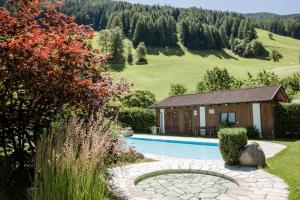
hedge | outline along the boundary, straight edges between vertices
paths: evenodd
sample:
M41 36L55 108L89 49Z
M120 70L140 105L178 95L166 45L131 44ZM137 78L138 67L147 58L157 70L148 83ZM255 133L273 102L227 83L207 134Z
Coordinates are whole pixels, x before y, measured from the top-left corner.
M134 108L127 108L127 107L121 109L118 115L118 119L123 125L124 126L129 126L132 128L134 132L148 132L150 131L152 126L154 126L156 122L156 119L154 111L149 109L133 107Z
M259 131L256 127L252 126L248 126L247 128L246 126L247 134L247 138L250 139L255 139L259 138L260 134L259 135Z
M275 134L277 137L294 138L300 138L300 104L281 104L274 106L274 122Z
M223 159L224 160L226 164L232 165L239 164L239 158L242 152L242 151L247 143L247 130L244 128L223 128L218 132L218 136L220 141L220 149Z

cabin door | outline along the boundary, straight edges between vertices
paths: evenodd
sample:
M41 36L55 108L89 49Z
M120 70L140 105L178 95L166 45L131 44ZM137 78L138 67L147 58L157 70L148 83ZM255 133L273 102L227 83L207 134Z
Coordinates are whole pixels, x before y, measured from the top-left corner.
M184 115L184 130L185 134L191 134L192 132L192 110L187 110L189 109L185 110Z
M174 109L172 113L172 133L178 133L179 131L179 125L178 116L178 112Z
M171 133L172 131L172 111L170 110L166 110L165 117L165 132L167 133Z
M172 109L173 110L167 110L166 114L165 118L166 116L166 133L178 133L179 129L178 120L178 116L177 111Z

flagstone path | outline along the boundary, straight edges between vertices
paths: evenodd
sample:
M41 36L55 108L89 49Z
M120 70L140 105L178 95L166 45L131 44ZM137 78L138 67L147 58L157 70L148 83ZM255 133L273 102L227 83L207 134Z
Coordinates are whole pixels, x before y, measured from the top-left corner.
M287 184L281 179L260 169L250 167L238 166L225 166L223 160L178 159L164 156L145 154L148 157L158 161L129 165L115 168L110 171L112 178L111 182L117 194L131 200L287 200L289 192ZM267 157L271 157L286 147L268 142L259 142L263 148ZM182 140L185 138L179 138Z

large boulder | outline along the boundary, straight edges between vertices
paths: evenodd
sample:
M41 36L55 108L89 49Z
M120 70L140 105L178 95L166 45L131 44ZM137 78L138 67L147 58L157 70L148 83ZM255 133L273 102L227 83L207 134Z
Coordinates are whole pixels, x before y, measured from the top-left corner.
M128 155L130 155L133 159L134 160L143 159L146 157L141 153L137 152L134 148L131 147L124 152Z
M129 137L133 136L134 132L131 127L126 127L128 128L124 128L121 132L121 136L122 135L125 137Z
M244 150L243 150L239 159L241 165L248 166L259 166L264 167L266 166L266 162L265 155L263 150L259 144L255 142L245 146Z

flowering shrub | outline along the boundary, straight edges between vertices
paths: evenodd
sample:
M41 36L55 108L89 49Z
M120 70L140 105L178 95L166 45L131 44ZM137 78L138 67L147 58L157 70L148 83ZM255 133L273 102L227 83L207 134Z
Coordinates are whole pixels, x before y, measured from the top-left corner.
M18 0L10 1L9 8L0 7L0 102L0 153L13 158L14 163L12 168L31 166L31 158L35 150L36 140L41 133L48 132L51 124L63 110L65 105L74 110L80 108L90 115L100 109L105 110L107 102L113 98L118 98L123 91L127 89L127 84L113 84L109 75L105 73L103 67L107 58L100 56L98 51L93 49L90 41L94 36L94 31L88 26L80 26L75 23L74 18L56 11L62 4L53 4L48 1L38 0Z

